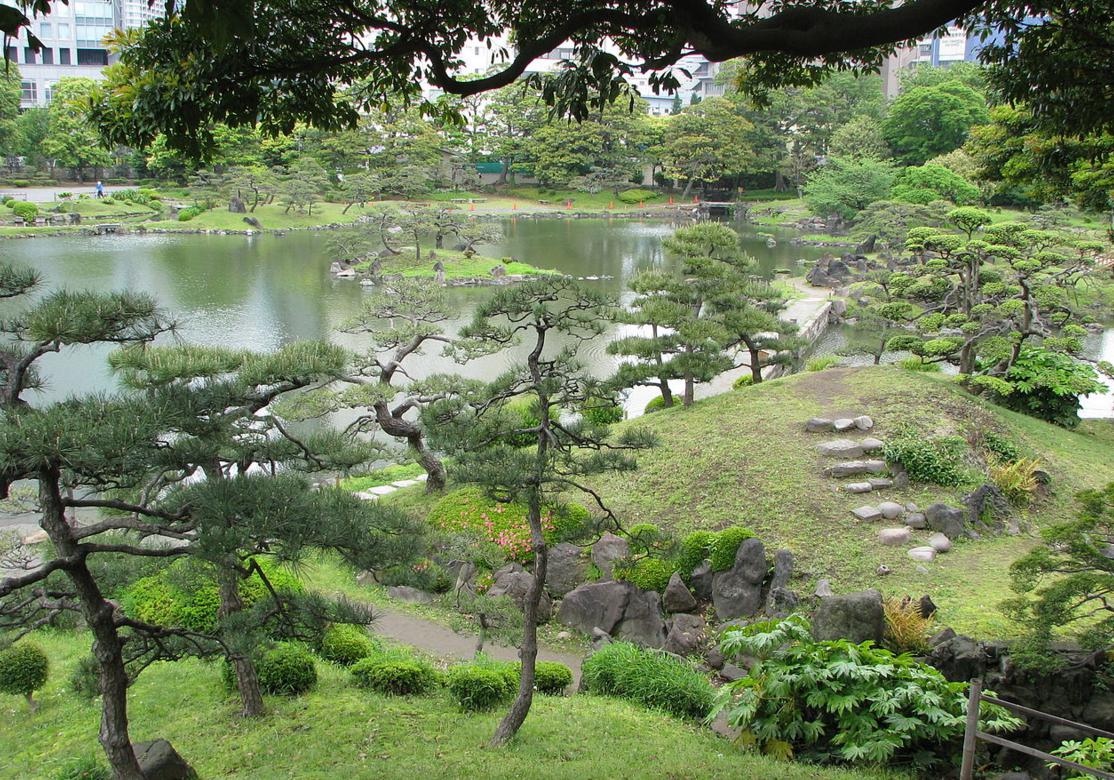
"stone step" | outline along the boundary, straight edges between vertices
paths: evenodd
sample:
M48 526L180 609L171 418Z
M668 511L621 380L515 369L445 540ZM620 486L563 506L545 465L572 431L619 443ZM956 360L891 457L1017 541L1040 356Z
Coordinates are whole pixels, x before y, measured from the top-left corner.
M858 458L865 454L877 451L884 447L884 442L871 436L861 440L843 439L837 439L816 445L816 450L821 456L833 457Z
M887 466L884 460L869 459L871 460L855 460L839 463L824 469L825 476L834 477L846 477L870 474L879 474L885 471Z
M844 492L856 494L866 493L892 487L893 481L887 478L871 478L870 480L857 482L845 483L840 487Z
M819 417L810 418L805 424L806 432L842 432L855 430L868 431L874 427L873 419L866 415L861 415L852 418L843 417L834 419Z

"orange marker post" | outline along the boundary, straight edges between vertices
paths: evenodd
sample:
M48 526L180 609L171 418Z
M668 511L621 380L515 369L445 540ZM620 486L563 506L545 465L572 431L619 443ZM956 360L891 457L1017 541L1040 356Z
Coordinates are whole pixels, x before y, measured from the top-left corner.
M475 205L474 203L470 203L469 206L469 211L475 211Z
M670 195L668 201L669 205L673 205L674 203L674 199L672 195Z
M642 201L640 200L639 204L640 208L643 207L644 207L644 201Z
M517 202L512 202L512 210L517 210Z
M567 200L566 203L566 209L571 209L572 207L572 202L571 200Z

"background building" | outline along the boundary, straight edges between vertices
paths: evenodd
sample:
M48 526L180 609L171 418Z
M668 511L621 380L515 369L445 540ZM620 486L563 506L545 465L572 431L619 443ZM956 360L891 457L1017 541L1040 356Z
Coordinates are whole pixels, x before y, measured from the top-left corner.
M68 5L59 3L53 4L51 14L33 19L32 32L43 42L43 48L35 53L28 44L25 32L8 47L9 60L17 63L22 77L22 91L21 108L49 105L53 87L60 79L70 77L103 78L102 70L111 60L103 40L113 30L139 27L162 14L161 3L148 8L146 0L75 0ZM1 1L0 5L12 5Z

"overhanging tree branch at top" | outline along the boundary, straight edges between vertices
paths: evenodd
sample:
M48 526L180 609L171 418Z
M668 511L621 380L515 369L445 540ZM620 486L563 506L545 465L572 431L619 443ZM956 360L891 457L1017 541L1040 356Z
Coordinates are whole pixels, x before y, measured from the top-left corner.
M454 96L473 96L510 84L531 73L533 63L568 41L576 53L553 72L530 75L556 114L580 120L633 92L628 80L636 72L646 73L652 89L669 92L679 87L682 58L694 53L716 62L742 57L747 61L739 87L759 98L773 87L814 84L837 70L876 71L894 49L957 22L986 44L982 58L996 70L1011 99L1025 100L1018 83L1041 83L1040 109L1073 131L1109 125L1109 80L1098 61L1109 48L1109 34L1092 22L1110 11L1111 0L1099 0L1086 6L1087 27L1076 22L1080 9L1058 0L1023 5L993 0L910 0L770 2L744 6L720 0L587 0L573 4L523 0L424 2L420 0L362 0L346 4L313 0L198 0L185 4L169 0L169 17L115 38L120 64L111 67L105 91L94 101L96 120L106 140L141 146L162 132L174 147L196 155L205 154L213 124L258 125L266 132L289 132L299 121L327 129L353 127L361 111L417 102L428 113L454 114L453 104L423 95L423 83ZM1083 80L1053 78L1062 68L1047 52L1081 48L1093 53L1092 58L1077 56ZM489 72L464 76L464 49L480 41L491 51ZM28 25L19 12L0 19L0 28L11 34ZM1076 112L1057 116L1057 105L1070 99ZM51 0L34 0L37 12L49 9Z

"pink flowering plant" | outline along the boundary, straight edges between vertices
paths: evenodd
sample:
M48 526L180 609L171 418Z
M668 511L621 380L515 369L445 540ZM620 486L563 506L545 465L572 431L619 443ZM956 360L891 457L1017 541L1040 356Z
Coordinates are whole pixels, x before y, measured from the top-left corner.
M522 563L529 563L533 558L526 507L521 504L495 501L478 488L465 488L451 493L440 500L430 512L428 519L432 526L443 531L475 534L482 539L497 545L507 559ZM546 511L542 516L543 529L548 537L555 531L554 511Z

